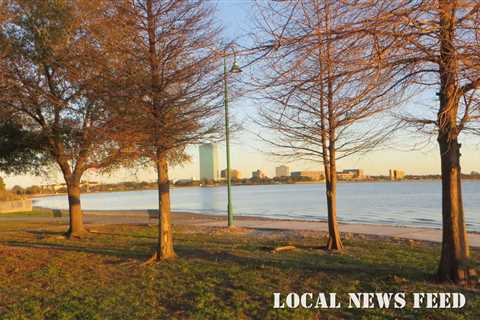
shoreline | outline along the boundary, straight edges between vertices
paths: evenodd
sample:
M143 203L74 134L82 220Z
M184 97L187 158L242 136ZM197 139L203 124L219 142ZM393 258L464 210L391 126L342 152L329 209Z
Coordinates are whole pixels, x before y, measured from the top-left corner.
M107 210L89 209L87 210L82 210L84 215L103 216L141 217L143 215L147 215L149 216L156 215L156 209L135 209L113 210ZM321 218L314 220L308 218L304 219L281 217L265 217L254 215L243 215L239 214L235 216L235 220L274 221L290 222L313 223L327 223L327 218ZM338 221L338 217L336 222L340 225L355 225L383 227L406 228L426 230L442 230L441 226L418 226L395 224L372 222L372 223L360 221L346 222L348 221ZM191 217L196 217L206 219L221 220L226 218L226 212L222 214L181 211L177 211L171 210L172 215L187 215ZM33 210L48 211L60 211L64 214L68 214L68 209L55 209L37 206L33 206ZM480 234L480 231L468 231L468 234Z
M363 180L338 180L337 183L341 184L376 183L383 183L422 182L432 182L437 181L441 182L441 179L427 178L423 179L413 179L391 180L387 179L383 180L380 179L376 180L371 180L367 179ZM240 187L243 186L257 186L276 185L274 186L283 185L325 185L324 179L319 181L300 181L293 183L250 183L240 184L232 183L232 186ZM200 185L180 185L170 184L170 189L195 188L211 188L226 187L226 184ZM143 191L158 190L155 188L145 188L143 189L119 190L87 191L81 193L84 194L107 193L124 192L132 192ZM24 197L32 199L55 196L67 196L67 193L53 193L49 194L43 194L23 195ZM472 182L470 181L480 182L480 178L464 178L461 182Z
M442 238L442 230L437 228L417 227L377 224L355 223L343 223L339 223L340 231L344 237L348 238L353 234L357 234L432 242L441 242ZM283 232L294 231L299 231L328 232L328 225L326 221L313 221L293 219L275 219L263 217L249 216L243 216L239 215L235 217L235 227L266 230ZM155 210L84 210L85 220L86 224L152 224L156 222L158 215ZM226 215L205 214L188 212L182 212L174 211L172 214L172 225L189 225L203 227L225 228L227 225L227 219ZM52 217L35 218L31 217L24 218L21 220L39 220L67 221L68 217L65 216L53 218L54 210L46 208L34 207L35 210L47 211L52 212ZM470 246L480 248L480 232L468 232ZM10 221L19 218L8 218ZM59 210L63 213L67 210Z

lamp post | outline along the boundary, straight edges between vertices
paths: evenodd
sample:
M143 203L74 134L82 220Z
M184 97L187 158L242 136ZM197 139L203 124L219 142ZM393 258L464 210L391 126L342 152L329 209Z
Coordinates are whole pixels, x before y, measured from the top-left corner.
M228 72L227 65L227 48L225 49L224 54L224 98L225 120L225 128L226 150L226 162L227 166L226 170L227 190L227 201L228 223L228 227L232 227L234 222L233 219L233 212L231 194L231 178L230 155L230 148L229 125L228 95L228 73L240 73L241 69L238 64L236 60L236 54L234 48L232 48L234 59L231 69Z

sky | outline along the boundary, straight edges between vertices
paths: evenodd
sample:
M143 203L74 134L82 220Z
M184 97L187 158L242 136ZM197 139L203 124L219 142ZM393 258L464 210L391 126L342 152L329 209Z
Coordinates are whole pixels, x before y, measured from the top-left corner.
M428 143L423 143L427 138L416 133L402 132L388 147L363 155L358 155L339 161L338 166L339 170L350 168L362 168L366 174L374 175L387 174L389 169L403 169L409 174L440 174L440 161L438 148L435 139L431 139ZM250 119L257 111L257 103L253 100L246 97L231 102L230 113L235 120L245 126L243 131L235 133L231 138L231 147L232 167L241 171L243 177L250 177L253 170L262 169L269 176L274 176L275 167L281 164L287 164L292 171L301 170L322 170L321 163L299 161L290 163L285 159L280 159L270 156L271 146L261 142L257 136L259 132L263 134L274 134L262 132L266 129L257 127ZM224 27L224 37L226 42L234 40L239 41L244 41L243 35L252 29L253 1L243 0L219 0L215 2L217 6L217 17ZM94 180L107 183L125 181L153 181L156 173L151 169L143 170L119 170L107 176L100 176L90 173L85 174L84 180ZM462 137L462 172L480 171L480 139L471 137ZM7 187L11 188L15 185L28 186L63 182L61 176L56 169L52 169L47 176L35 177L29 175L4 177ZM171 169L171 179L199 178L199 159L198 146L193 146L187 149L193 161ZM423 107L423 100L431 100L431 92L411 102L408 108L413 109ZM219 144L220 169L225 168L225 144ZM423 146L414 148L418 144Z

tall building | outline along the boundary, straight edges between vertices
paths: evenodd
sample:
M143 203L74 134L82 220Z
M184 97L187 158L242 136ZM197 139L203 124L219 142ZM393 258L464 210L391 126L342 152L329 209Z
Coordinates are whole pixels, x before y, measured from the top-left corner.
M282 165L280 166L275 168L275 176L279 178L280 177L286 177L290 176L290 168L288 166Z
M405 172L401 170L395 169L391 169L390 168L389 173L390 180L400 180L404 179L405 175Z
M200 157L200 180L219 180L219 174L218 163L219 165L218 156L218 147L216 144L208 143L200 145L199 149Z

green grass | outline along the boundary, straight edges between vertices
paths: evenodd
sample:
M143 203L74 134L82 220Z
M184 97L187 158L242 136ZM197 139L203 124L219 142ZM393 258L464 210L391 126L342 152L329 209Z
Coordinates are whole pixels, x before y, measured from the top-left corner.
M96 228L97 233L79 240L65 240L60 237L66 226L59 224L46 225L31 223L10 222L0 224L0 319L249 319L480 319L480 302L479 289L436 284L430 279L437 265L439 245L397 240L386 241L357 238L345 242L346 250L342 253L328 253L320 248L325 242L323 235L312 233L308 234L259 232L243 234L231 234L188 227L177 227L175 231L175 248L179 258L171 262L163 262L149 266L140 265L153 253L155 245L155 227L129 226L109 226ZM372 309L276 310L272 308L273 292L336 292L344 305L346 292L463 292L467 298L467 305L461 310L441 310L411 309L410 300L405 309ZM288 244L296 245L298 250L272 254L272 248ZM479 251L473 251L474 262L478 267Z
M42 209L33 209L32 211L20 212L4 213L0 213L0 218L3 217L53 217L54 215L53 211L52 210Z

